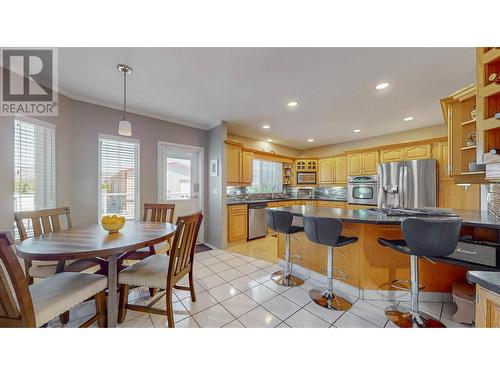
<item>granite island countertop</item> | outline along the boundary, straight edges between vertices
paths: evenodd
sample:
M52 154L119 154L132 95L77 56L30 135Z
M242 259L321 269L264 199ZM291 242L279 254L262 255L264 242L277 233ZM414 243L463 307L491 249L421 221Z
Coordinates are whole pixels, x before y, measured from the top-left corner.
M271 209L291 212L295 216L313 216L338 218L346 222L353 222L369 224L394 224L398 225L407 217L395 216L387 216L373 211L362 209L347 209L323 207L301 206L290 206L271 208ZM465 210L454 209L453 212L457 214L463 221L463 225L469 226L500 229L500 222L496 221L493 217L489 216L487 211ZM425 216L425 218L446 219L450 217L436 216Z
M500 294L500 272L484 271L469 271L467 274L467 280L472 283L477 284L485 289L495 293Z

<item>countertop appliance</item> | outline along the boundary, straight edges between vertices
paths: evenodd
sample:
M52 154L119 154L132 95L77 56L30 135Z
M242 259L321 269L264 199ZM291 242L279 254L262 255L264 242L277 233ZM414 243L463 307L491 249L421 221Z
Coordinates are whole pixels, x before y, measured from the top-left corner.
M248 205L248 240L263 237L267 235L267 226L265 209L268 205L265 203L256 203Z
M378 202L379 186L378 175L369 175L367 176L348 176L347 193L347 202L351 204L355 204L372 205L376 206Z
M378 175L380 186L378 197L378 208L412 208L435 207L437 199L437 182L436 178L437 170L437 164L435 159L424 159L420 160L413 160L385 163L378 164Z
M297 172L297 184L305 184L312 185L316 184L316 172Z

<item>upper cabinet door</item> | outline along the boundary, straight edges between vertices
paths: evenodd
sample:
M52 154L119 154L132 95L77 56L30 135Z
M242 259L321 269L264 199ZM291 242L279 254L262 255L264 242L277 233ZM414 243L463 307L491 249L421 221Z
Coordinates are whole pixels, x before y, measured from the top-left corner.
M334 174L333 173L333 159L329 158L331 159L321 159L318 164L319 166L319 183L332 183L333 181Z
M242 156L241 171L242 173L241 178L241 182L247 184L251 184L253 181L253 153L251 152L246 151L242 151Z
M226 148L227 170L227 184L234 184L236 185L241 183L240 176L241 152L240 147L236 145L231 144L227 144Z
M336 157L332 160L334 160L334 182L337 183L347 183L347 157L343 156L339 157Z
M350 154L347 156L348 160L348 175L353 176L362 174L362 168L363 154L361 153L353 153L355 154Z
M366 175L377 174L377 165L379 161L379 156L378 151L370 151L372 152L367 152L363 153L363 164L362 173Z
M380 161L381 163L390 162L400 161L404 159L404 149L401 147L395 147L397 148L382 149L380 152Z
M422 145L410 146L405 148L405 159L409 160L422 159L426 159L431 158L431 144L424 144Z

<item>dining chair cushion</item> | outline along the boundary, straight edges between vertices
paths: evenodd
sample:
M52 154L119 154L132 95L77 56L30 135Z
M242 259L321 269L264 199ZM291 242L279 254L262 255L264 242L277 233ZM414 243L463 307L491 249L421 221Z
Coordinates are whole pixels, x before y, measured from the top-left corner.
M37 261L33 261L32 265L29 271L30 276L36 278L46 278L56 273L57 266L58 262L49 262ZM73 263L78 260L69 260L64 264L68 265Z
M123 284L137 286L143 286L151 288L166 289L167 279L167 273L169 265L169 256L165 255L152 255L130 266L119 273L118 280L119 284Z
M33 304L33 308L37 327L41 326L75 306L107 288L107 277L102 275L67 272L63 272L51 276L29 286Z

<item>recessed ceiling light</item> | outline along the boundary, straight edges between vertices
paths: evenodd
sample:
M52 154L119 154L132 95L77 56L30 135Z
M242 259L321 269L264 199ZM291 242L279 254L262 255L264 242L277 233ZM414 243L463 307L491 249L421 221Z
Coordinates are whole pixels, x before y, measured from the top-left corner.
M307 142L311 142L310 143L314 142L314 139L308 139Z
M270 127L270 125L263 125L262 128L265 129L269 129Z
M296 107L298 104L298 102L296 101L289 101L287 104L288 107Z
M408 116L410 117L406 117L402 120L404 121L405 121L405 122L414 120L414 117Z
M391 84L387 82L383 82L378 84L377 84L376 88L377 90L381 90L386 88Z
M269 142L272 142L272 139L268 139L265 141Z
M353 131L354 133L358 133L361 132L361 129L354 129Z

